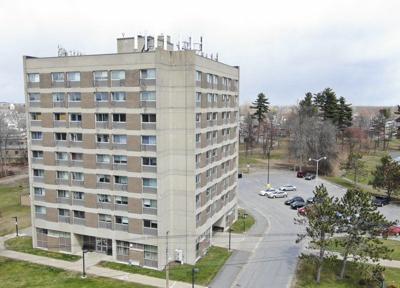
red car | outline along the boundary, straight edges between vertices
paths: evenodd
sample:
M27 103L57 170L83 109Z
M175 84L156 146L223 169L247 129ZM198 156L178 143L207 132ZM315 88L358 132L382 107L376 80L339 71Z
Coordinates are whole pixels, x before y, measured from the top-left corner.
M297 178L303 178L305 175L305 173L301 171L298 171L297 174Z
M390 236L400 236L400 226L392 226L390 227L382 233L385 235Z
M311 205L307 205L305 206L300 208L299 207L297 211L299 215L303 216L307 216L306 215L310 209L311 207Z

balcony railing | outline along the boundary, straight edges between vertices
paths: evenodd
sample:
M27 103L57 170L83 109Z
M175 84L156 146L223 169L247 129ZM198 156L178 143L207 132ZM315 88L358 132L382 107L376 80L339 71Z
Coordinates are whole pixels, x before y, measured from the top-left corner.
M73 199L72 204L74 205L85 206L85 201L82 199Z
M63 197L57 197L57 203L67 204L71 204L71 198Z
M47 215L42 213L35 213L35 218L38 219L42 219L46 220L47 219Z
M143 187L143 193L157 193L157 188L153 187Z
M145 122L147 123L142 123L142 129L147 130L155 130L156 128L156 123L154 122Z
M141 150L144 151L156 151L156 145L146 145L142 144L141 146Z
M122 191L126 191L128 190L128 186L127 184L123 184L115 183L113 187L115 189L113 190Z
M157 229L144 227L143 230L143 234L150 235L152 235L157 236L158 232L158 230Z
M43 158L31 158L31 163L34 164L42 164L43 162Z
M80 121L70 121L69 123L69 127L74 128L80 128L82 126L82 122Z
M97 184L96 182L96 187L102 189L110 189L111 183L107 183L99 182Z
M119 79L117 80L111 80L111 86L114 87L121 87L125 86L125 79Z
M127 123L125 122L112 122L112 128L115 129L126 129L127 125Z
M54 126L55 127L67 127L67 121L62 121L54 120L53 124Z
M115 164L115 163L112 165L114 171L115 170L126 170L127 168L127 164Z
M69 179L55 179L55 184L62 185L69 185Z
M34 200L39 201L45 201L45 196L43 195L34 195Z
M146 172L155 173L157 172L157 166L142 166L142 172Z
M127 205L121 204L115 204L114 207L115 210L126 211L128 210L128 205L126 204Z
M108 129L109 127L109 122L107 121L96 121L96 128Z
M33 182L38 183L43 183L44 181L44 177L34 176L33 177Z
M97 202L97 206L98 208L112 210L113 208L113 204L109 202Z
M157 208L143 207L143 214L157 215Z
M94 80L93 83L94 86L97 87L107 87L108 85L108 80Z
M73 180L71 180L71 185L74 186L84 186L84 180L71 179Z
M78 218L74 217L73 220L73 224L82 225L86 225L86 219L84 218Z
M32 120L31 123L30 123L32 127L38 127L42 126L42 121L40 120Z
M59 214L58 220L59 222L64 223L71 223L71 218L68 216L60 216Z
M122 224L116 223L114 226L115 230L124 231L126 231L127 233L128 229L128 225L126 224Z
M155 108L156 106L156 101L140 101L140 107L143 108Z
M112 224L111 222L107 222L99 221L98 223L98 227L101 228L108 229L112 229Z

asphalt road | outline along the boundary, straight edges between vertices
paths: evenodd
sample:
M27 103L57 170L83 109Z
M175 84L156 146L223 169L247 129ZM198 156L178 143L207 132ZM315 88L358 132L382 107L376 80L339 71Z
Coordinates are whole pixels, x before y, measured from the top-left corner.
M250 241L241 244L251 252L246 254L237 254L225 270L218 277L218 286L211 287L224 287L279 288L290 287L291 282L294 275L297 262L297 256L301 253L304 243L296 244L297 234L304 228L293 223L297 214L296 210L292 210L283 203L286 199L270 199L257 194L266 185L266 172L254 172L239 180L239 203L254 215L257 221L263 224L252 230L249 236L261 236L259 237L250 237ZM305 199L312 196L312 192L316 184L316 180L309 181L296 178L294 172L279 170L271 170L270 175L271 183L275 188L285 184L294 184L298 191L288 192L289 196L301 196ZM392 220L399 218L400 207L393 205L388 205L380 209L385 216ZM345 189L320 179L319 183L325 184L330 194L336 196L344 195Z

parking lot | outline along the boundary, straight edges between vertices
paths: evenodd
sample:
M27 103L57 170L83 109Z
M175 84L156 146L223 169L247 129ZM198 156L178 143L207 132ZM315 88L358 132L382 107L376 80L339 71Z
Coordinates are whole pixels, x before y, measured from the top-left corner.
M264 217L267 219L268 227L262 234L258 242L253 251L252 255L237 277L234 283L236 287L289 287L294 274L297 261L297 257L301 252L303 244L296 244L297 235L303 228L295 224L293 220L297 215L297 211L284 204L285 200L293 196L300 196L306 199L313 195L313 190L317 182L315 179L307 181L301 178L297 178L294 172L282 170L271 170L270 175L271 183L274 188L287 184L291 184L296 186L297 190L288 192L288 198L284 198L270 199L265 196L258 195L260 190L265 188L267 176L265 171L255 172L244 176L239 182L239 204L254 213L256 217ZM378 209L389 219L393 220L400 217L400 207L396 205L391 204ZM339 197L343 195L345 190L320 178L317 183L323 183L327 188L331 195ZM248 243L249 246L254 243Z

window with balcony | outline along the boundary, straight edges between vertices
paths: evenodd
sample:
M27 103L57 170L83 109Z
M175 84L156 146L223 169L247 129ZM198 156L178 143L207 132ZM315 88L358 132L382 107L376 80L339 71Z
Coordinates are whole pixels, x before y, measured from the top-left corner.
M128 205L128 197L122 196L115 196L115 204L124 205Z
M212 84L212 74L206 74L206 79L208 84Z
M116 164L127 164L127 156L125 155L114 155L113 158L113 163Z
M40 78L39 73L28 73L27 76L27 81L30 83L38 83L40 82Z
M156 114L142 114L142 123L155 123L156 121Z
M29 102L40 102L40 94L38 93L30 93L28 94L29 100Z
M80 72L67 72L67 81L74 82L79 82L80 80Z
M99 222L112 223L112 219L111 215L105 214L99 214Z
M108 122L109 120L109 115L106 113L96 113L96 122Z
M126 121L126 114L122 113L113 113L112 115L113 119L113 122L121 123L121 122L125 123Z
M150 208L157 209L157 200L149 199L143 199L143 208Z
M113 143L118 144L127 144L127 136L125 135L113 135Z
M51 73L52 82L64 82L64 73L62 72L55 72Z
M143 178L143 187L150 188L157 188L157 179L153 178Z
M200 123L201 119L201 113L196 113L196 117L195 115L196 119L195 117L196 123Z
M115 71L111 71L111 80L125 80L125 71L123 70L113 70Z
M83 137L82 133L70 133L70 141L75 142L81 142L83 141Z
M120 216L115 216L115 223L117 224L128 225L129 219L128 221L128 217Z
M113 92L111 93L112 101L117 102L125 102L126 100L126 93L124 92Z
M201 138L201 134L199 133L197 133L195 137L196 139L195 138L196 143L200 143Z
M74 210L73 209L74 218L83 219L85 219L85 213L84 211Z
M200 71L196 71L196 81L201 81L202 79L202 73Z
M107 81L108 79L108 72L106 71L94 71L93 73L94 81Z
M99 174L101 175L97 175L97 182L100 183L109 183L111 182L111 178L110 175Z
M126 185L128 184L128 177L126 176L114 176L114 182L115 184Z
M69 191L65 190L57 190L57 197L60 198L69 198L70 196Z
M53 102L63 102L65 98L65 94L63 93L54 93L52 94L53 100Z
M156 70L154 69L142 69L140 72L140 79L145 79L147 80L152 79L156 79Z
M66 209L58 209L58 215L62 217L69 217L70 215L69 211L70 213L70 211Z
M70 92L72 93L68 93L69 102L80 102L81 100L81 93L77 92Z
M35 187L33 189L34 191L34 195L37 196L45 196L45 189L40 187Z
M73 199L78 200L84 200L84 192L81 192L76 191L72 192L73 194Z
M153 166L153 167L157 166L157 158L153 157L142 157L142 165L145 166Z
M71 154L71 160L74 161L83 161L83 153L79 153L73 152Z
M96 161L97 163L108 164L110 163L111 156L110 155L102 154L97 154L96 157Z
M41 116L42 116L40 112L31 112L30 115L30 119L33 121L39 121L41 120Z
M106 92L96 92L95 95L95 101L98 102L108 102L108 93Z
M217 75L213 75L213 79L212 80L214 85L218 84L218 76Z
M97 134L96 139L97 143L109 143L110 141L110 136L107 134Z
M35 212L36 214L40 214L45 215L46 213L46 207L42 206L35 205Z
M144 219L143 222L144 228L158 229L157 228L157 221L153 220L148 220Z
M70 113L70 121L73 122L80 122L82 121L82 117L81 113Z
M196 92L196 96L195 101L196 101L196 105L199 107L201 103L201 93L200 92Z
M44 170L42 169L33 169L33 176L36 177L44 177Z
M200 184L201 177L200 174L197 174L195 177L195 181L196 185Z
M66 171L56 171L56 178L60 180L68 180L69 178L69 173Z
M96 195L98 196L97 198L98 202L103 203L111 203L111 196L106 194L100 194Z
M84 181L84 174L81 172L71 172L71 176L72 180L77 181Z
M58 160L64 161L68 161L68 153L66 152L56 152L55 155L56 156L55 159Z
M43 151L36 150L32 150L32 158L37 159L43 159Z
M142 145L156 145L156 136L142 136L141 139Z
M67 119L67 114L65 113L56 113L52 114L54 115L54 120L57 121L66 121Z
M55 140L58 141L66 141L67 139L67 133L55 133Z
M31 136L32 140L42 140L43 136L42 132L31 132Z
M141 91L140 94L140 100L143 101L156 101L156 92L154 91Z
M207 95L207 101L208 103L212 103L214 99L214 98L213 94L209 93Z

